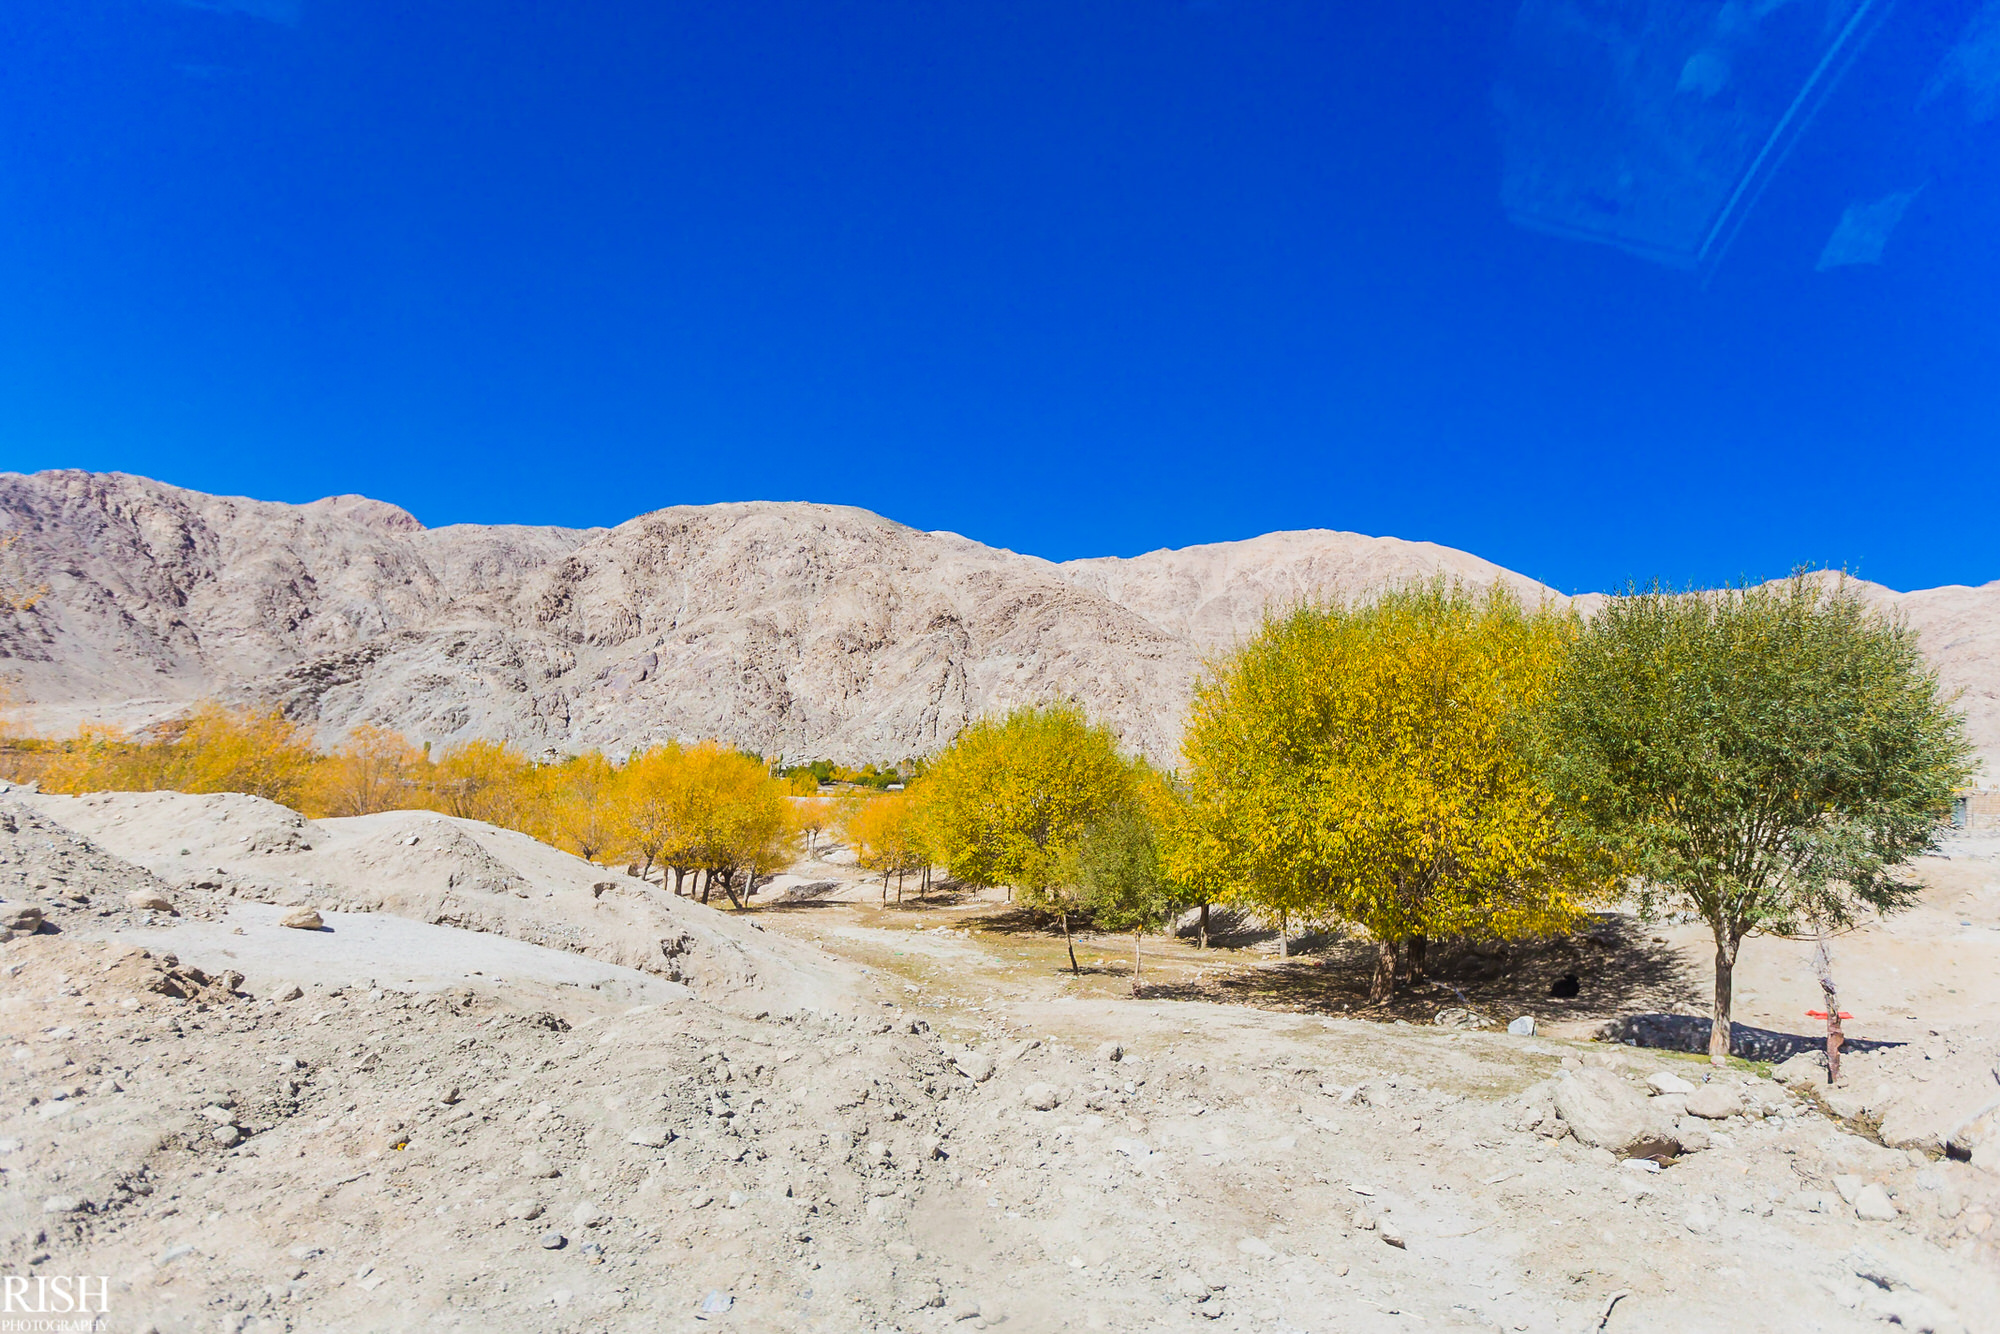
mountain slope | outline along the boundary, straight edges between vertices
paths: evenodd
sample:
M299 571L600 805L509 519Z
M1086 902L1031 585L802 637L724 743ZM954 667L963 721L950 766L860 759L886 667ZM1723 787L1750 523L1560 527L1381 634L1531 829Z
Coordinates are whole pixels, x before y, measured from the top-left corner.
M1156 760L1173 761L1187 701L1203 658L1255 630L1266 608L1315 597L1355 596L1438 571L1478 582L1501 578L1530 600L1556 594L1529 579L1448 547L1317 530L1119 558L1053 563L839 506L762 502L665 509L604 530L469 524L429 530L395 506L354 496L296 505L205 495L134 476L64 472L0 475L0 515L18 540L1 554L0 580L49 588L31 611L0 614L0 665L35 706L34 725L58 729L97 716L136 725L177 712L198 697L277 702L330 737L361 721L441 744L475 736L510 738L533 752L599 747L618 752L674 737L718 737L770 755L892 761L934 750L974 716L1015 704L1072 695ZM1902 595L1870 584L1867 594L1910 615L1948 681L1965 686L1980 744L2000 751L2000 585Z

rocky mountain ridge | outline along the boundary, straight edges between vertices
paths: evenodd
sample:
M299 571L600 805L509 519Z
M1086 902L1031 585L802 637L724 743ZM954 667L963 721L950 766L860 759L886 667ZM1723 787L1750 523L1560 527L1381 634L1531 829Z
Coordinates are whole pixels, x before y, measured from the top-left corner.
M674 737L718 737L767 754L892 762L935 749L982 712L1071 695L1145 753L1171 763L1192 684L1205 657L1255 629L1266 608L1313 597L1354 596L1437 571L1479 582L1502 579L1528 598L1559 595L1530 579L1449 547L1320 530L1063 564L985 546L955 534L921 532L860 509L804 503L755 502L662 509L605 530L470 524L429 529L395 505L351 495L297 505L209 495L122 473L0 473L0 513L14 540L0 555L0 583L47 590L30 609L0 612L0 668L30 704L29 725L58 731L95 717L137 726L179 712L197 697L278 703L329 738L364 721L439 744L476 736L509 738L533 752L642 746ZM2000 757L2000 584L1902 594L1870 584L1867 595L1908 615L1947 682L1962 689L1979 745Z

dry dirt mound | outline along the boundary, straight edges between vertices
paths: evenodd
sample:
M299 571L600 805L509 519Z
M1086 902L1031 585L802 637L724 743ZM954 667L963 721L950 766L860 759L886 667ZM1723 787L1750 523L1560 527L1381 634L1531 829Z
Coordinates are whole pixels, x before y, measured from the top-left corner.
M158 877L176 895L313 907L328 912L380 912L559 949L686 984L705 999L742 1008L784 1010L834 1005L846 990L843 971L805 946L766 933L758 926L577 858L510 830L419 811L310 822L284 806L241 794L195 795L155 792L28 797L43 816Z

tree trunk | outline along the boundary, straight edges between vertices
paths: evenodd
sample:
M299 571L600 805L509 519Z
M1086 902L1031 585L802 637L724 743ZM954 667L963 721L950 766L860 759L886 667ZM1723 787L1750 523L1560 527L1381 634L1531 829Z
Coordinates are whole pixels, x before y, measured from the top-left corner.
M1397 969L1397 942L1391 938L1377 941L1377 964L1372 978L1368 1001L1371 1005L1386 1002L1393 996Z
M1132 991L1135 996L1140 995L1142 970L1142 950L1143 932L1135 930L1134 947L1134 969Z
M712 869L698 868L697 874L700 882L700 900L703 905L708 905L713 886L715 873Z
M1711 1065L1723 1066L1731 1052L1731 1027L1733 970L1741 938L1718 929L1716 937L1715 984L1712 1027L1709 1048Z
M734 877L736 871L732 868L724 872L722 879L722 887L736 911L743 911L745 904L738 895L734 886Z
M1832 976L1830 946L1825 928L1822 924L1818 929L1815 956L1815 965L1826 1011L1826 1028L1827 1080L1830 1085L1838 1081L1841 1049L1844 1042L1837 989Z
M1281 911L1279 927L1279 959L1284 960L1289 959L1288 946L1288 914Z
M1419 932L1410 937L1407 957L1408 961L1408 978L1414 984L1421 984L1426 981L1426 971L1427 937Z
M687 872L687 868L681 867L672 868L674 877L673 892L677 898L682 895L683 885Z
M1198 947L1205 950L1208 946L1210 905L1205 900L1200 906L1200 912L1198 934Z
M1080 975L1080 968L1074 950L1073 938L1071 936L1066 910L1059 915L1072 968L1073 975Z

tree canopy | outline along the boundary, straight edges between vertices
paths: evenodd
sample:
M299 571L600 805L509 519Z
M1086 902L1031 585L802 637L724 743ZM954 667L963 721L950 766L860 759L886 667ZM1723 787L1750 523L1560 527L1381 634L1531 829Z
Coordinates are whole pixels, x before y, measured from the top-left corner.
M1109 729L1090 723L1077 705L1058 704L1013 710L1002 718L973 722L929 766L920 789L938 854L957 879L980 885L1011 885L1037 896L1059 884L1061 858L1085 829L1107 812L1131 799L1134 773Z
M1918 890L1899 870L1933 843L1955 787L1970 779L1972 753L1961 720L1906 626L1871 612L1845 578L1801 574L1772 586L1682 594L1657 588L1612 600L1597 614L1570 654L1554 704L1554 768L1562 794L1634 874L1644 909L1670 899L1702 914L1718 946L1711 1054L1718 1061L1729 1053L1732 978L1738 946L1752 932L1790 934L1851 923L1860 913L1906 907Z
M1440 936L1520 936L1562 929L1614 883L1613 868L1591 839L1580 837L1542 776L1543 707L1579 626L1572 615L1546 607L1529 610L1502 587L1480 590L1438 579L1392 591L1366 606L1306 606L1268 622L1259 635L1213 667L1198 689L1184 744L1190 800L1169 851L1169 868L1181 883L1223 886L1225 895L1270 913L1309 920L1346 919L1368 928L1380 949L1373 999L1384 999L1395 986L1398 946Z

